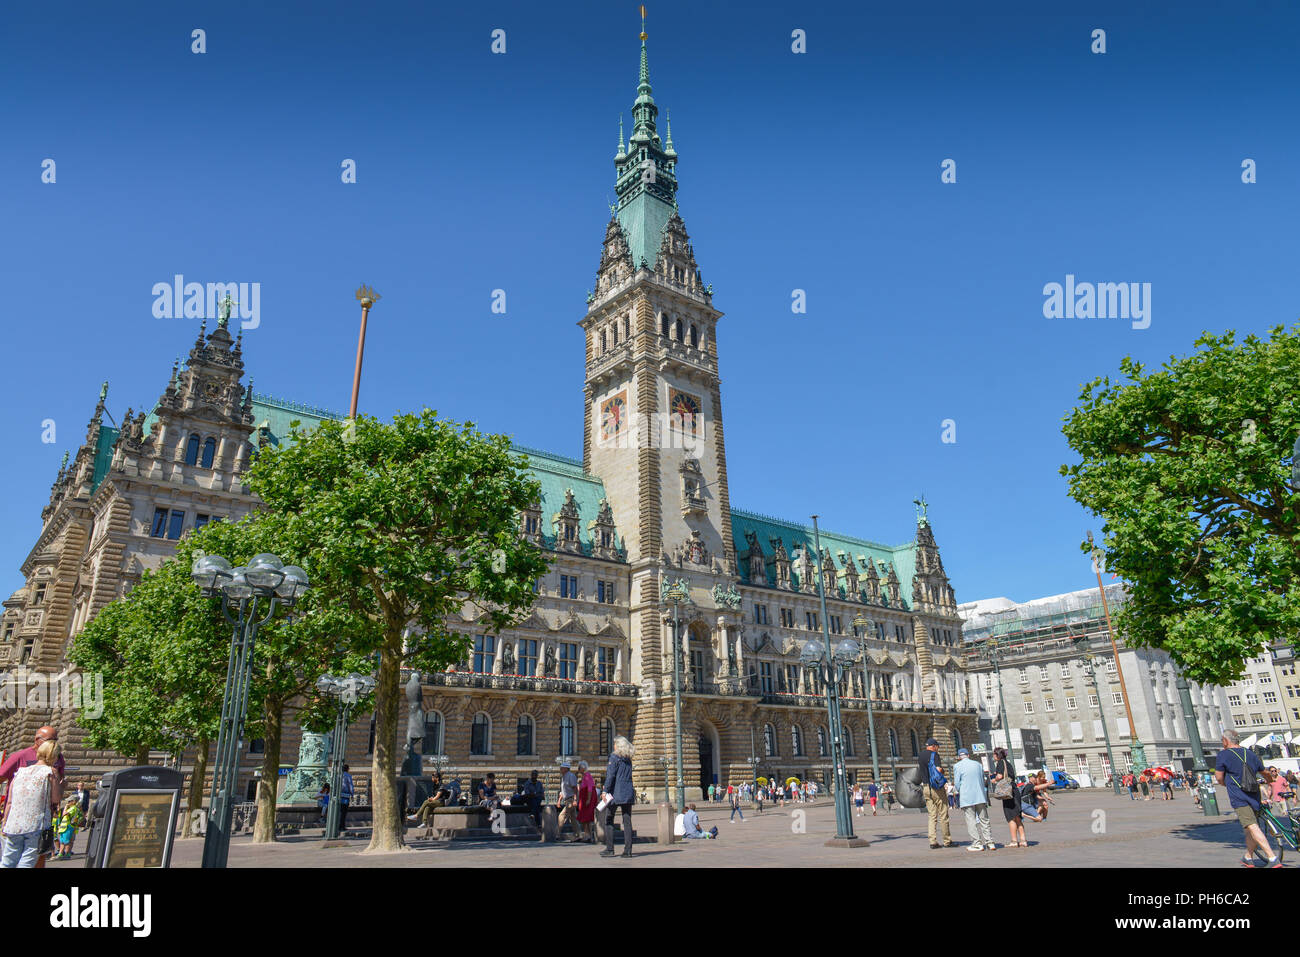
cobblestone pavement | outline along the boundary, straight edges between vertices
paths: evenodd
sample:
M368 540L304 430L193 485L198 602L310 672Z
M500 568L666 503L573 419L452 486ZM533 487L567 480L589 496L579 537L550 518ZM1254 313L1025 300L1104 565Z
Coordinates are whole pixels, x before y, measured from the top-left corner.
M835 813L831 801L778 808L768 805L761 816L747 808L745 823L728 823L729 808L699 804L702 825L720 829L717 841L693 841L662 847L655 843L637 844L632 860L600 858L593 845L551 844L505 838L447 842L414 840L402 853L364 854L366 832L340 846L324 848L317 832L289 837L271 845L253 845L246 835L233 839L228 862L231 867L433 867L448 866L535 867L559 866L642 867L779 866L836 867L1081 867L1236 868L1244 846L1241 829L1220 788L1221 815L1207 819L1184 792L1173 801L1135 801L1097 789L1058 793L1046 822L1025 824L1030 848L1005 848L1008 832L999 804L989 815L998 850L975 853L964 850L969 840L960 810L951 812L951 830L957 849L929 849L924 812L896 808L892 813L854 818L855 832L871 840L868 848L826 848L823 841L835 835ZM177 841L172 867L198 867L201 855L201 840ZM633 815L637 831L651 836L655 829L655 810L645 807ZM80 855L70 862L51 863L51 867L82 867Z

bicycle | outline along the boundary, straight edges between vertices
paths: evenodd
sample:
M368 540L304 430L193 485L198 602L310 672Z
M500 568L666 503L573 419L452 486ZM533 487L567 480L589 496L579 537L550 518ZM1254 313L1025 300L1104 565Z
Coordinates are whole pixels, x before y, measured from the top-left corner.
M1278 861L1284 864L1284 856L1287 848L1294 852L1300 850L1300 810L1293 810L1276 814L1267 804L1261 807L1260 822L1266 836L1276 841L1278 849Z

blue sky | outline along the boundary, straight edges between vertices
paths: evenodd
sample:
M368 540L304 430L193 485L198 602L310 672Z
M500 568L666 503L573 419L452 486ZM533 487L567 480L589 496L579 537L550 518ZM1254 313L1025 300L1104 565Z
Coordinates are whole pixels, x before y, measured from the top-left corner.
M1060 422L1084 383L1132 354L1152 364L1187 351L1201 330L1261 331L1296 319L1295 270L1300 167L1295 110L1300 15L1279 0L1200 9L1194 4L991 4L701 4L658 0L649 5L650 74L660 112L671 109L683 216L716 305L732 505L796 520L818 511L826 528L896 544L914 535L913 497L922 492L959 601L1001 595L1023 600L1096 584L1076 545L1098 522L1066 497ZM196 332L194 320L153 318L151 287L179 273L195 282L261 282L261 327L245 333L245 356L258 391L345 411L358 332L355 287L365 280L384 296L372 313L360 405L373 415L428 406L537 448L581 456L584 310L612 197L618 114L630 115L638 68L637 5L604 1L550 5L162 3L9 5L0 32L0 62L8 93L0 172L0 261L8 308L0 565L15 588L62 454L80 443L102 379L110 379L110 412L153 404ZM1082 281L1152 283L1152 322L1043 318L1043 286L1070 274ZM357 161L357 184L340 183L342 160ZM1242 159L1257 161L1258 183L1241 183ZM808 313L791 314L793 289L806 289ZM207 53L191 54L192 29L206 30ZM1106 29L1107 53L1090 53L1093 29ZM956 160L957 183L940 183L940 163ZM506 30L506 54L489 52L494 28ZM806 30L807 54L791 53L792 30ZM43 159L57 161L57 183L41 183ZM496 288L507 291L506 315L490 312ZM40 442L45 418L56 420L57 442ZM956 420L956 443L941 442L944 419Z

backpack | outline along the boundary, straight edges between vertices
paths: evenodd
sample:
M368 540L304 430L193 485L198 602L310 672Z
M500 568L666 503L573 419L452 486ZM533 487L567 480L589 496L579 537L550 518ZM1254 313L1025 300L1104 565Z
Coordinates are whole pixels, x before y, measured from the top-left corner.
M1246 751L1243 747L1240 754L1242 766L1242 772L1240 778L1237 782L1239 789L1243 792L1249 792L1253 793L1259 791L1259 783L1256 774L1246 760ZM1235 755L1236 751L1230 751Z

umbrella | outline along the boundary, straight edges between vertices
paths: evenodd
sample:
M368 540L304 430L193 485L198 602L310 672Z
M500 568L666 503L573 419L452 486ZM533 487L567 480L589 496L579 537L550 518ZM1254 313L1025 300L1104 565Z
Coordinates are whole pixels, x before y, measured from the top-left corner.
M1283 743L1284 739L1276 733L1269 733L1259 738L1257 744L1260 746L1269 746Z
M1240 743L1242 747L1253 747L1257 742L1257 735L1251 735L1247 738L1242 740Z

